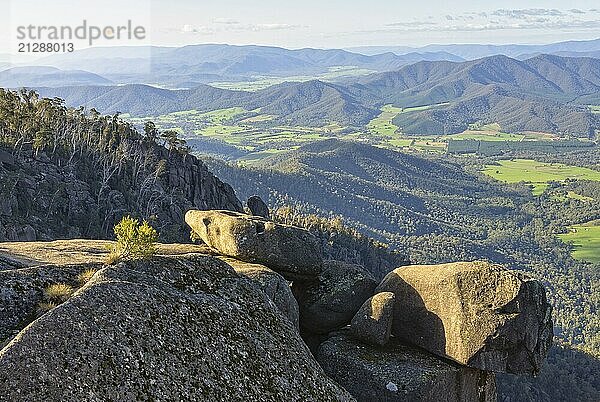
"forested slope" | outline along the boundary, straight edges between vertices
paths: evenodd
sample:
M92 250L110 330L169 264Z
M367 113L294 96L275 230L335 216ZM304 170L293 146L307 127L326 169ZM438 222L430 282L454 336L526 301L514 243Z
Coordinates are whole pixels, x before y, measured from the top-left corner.
M44 240L62 238L105 238L111 235L113 226L123 215L130 214L149 220L160 232L164 240L186 240L189 234L183 222L183 215L191 207L241 210L241 205L230 186L222 182L210 173L204 164L188 153L188 148L172 133L160 133L150 125L144 136L116 116L101 116L95 110L86 115L82 109L75 110L66 108L61 100L41 99L34 93L25 91L13 92L0 89L0 240Z
M574 219L593 219L598 213L597 208L573 201L561 206L547 197L533 197L529 188L523 185L503 186L477 173L480 165L464 166L467 160L430 159L388 151L366 145L333 141L327 141L308 145L284 155L266 160L259 168L240 168L213 160L206 162L217 175L232 184L241 197L256 192L274 205L294 205L305 213L314 213L327 217L343 216L344 222L408 254L412 263L436 263L460 260L488 259L527 272L543 281L550 290L550 296L555 309L555 333L558 341L567 344L553 348L547 368L534 380L503 378L500 390L513 401L542 400L593 400L600 390L600 383L594 373L599 365L597 352L600 346L599 287L598 267L573 260L569 248L555 236ZM575 345L580 349L571 349L568 344Z

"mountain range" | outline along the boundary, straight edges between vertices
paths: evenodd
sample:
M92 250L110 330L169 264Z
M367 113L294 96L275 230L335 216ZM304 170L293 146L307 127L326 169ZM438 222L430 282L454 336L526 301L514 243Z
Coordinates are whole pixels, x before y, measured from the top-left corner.
M365 55L338 49L303 49L291 50L278 47L260 46L238 46L218 44L203 44L180 47L128 47L90 48L68 53L49 56L38 60L37 65L50 66L68 70L84 70L98 74L118 83L157 83L171 87L188 87L202 83L251 79L256 76L272 76L285 77L326 73L332 68L342 67L364 69L375 72L393 70L405 65L423 60L432 61L440 60L463 61L460 57L444 52L412 52L402 55L397 55L390 52L374 55Z
M234 91L202 85L187 90L168 90L140 84L119 86L76 86L56 88L39 88L41 95L62 97L69 105L94 107L105 113L121 112L139 116L148 116L193 109L206 111L236 106L276 116L275 123L320 126L335 122L345 126L362 127L377 115L382 105L390 104L404 108L425 106L409 113L400 113L393 121L404 133L416 135L431 134L451 134L464 131L472 122L499 123L503 130L511 132L536 131L594 139L595 131L600 127L598 115L591 113L588 104L600 104L600 58L571 58L547 55L541 55L523 61L503 56L493 56L466 62L436 61L422 61L404 66L394 71L373 74L338 83L329 83L316 80L278 84L256 92Z
M15 88L29 86L50 86L52 87L68 85L110 85L115 83L99 75L83 70L62 70L54 67L40 66L27 66L25 67L13 67L0 71L0 87Z
M345 49L349 51L367 55L380 54L380 53L389 52L400 55L415 52L419 53L428 52L443 52L448 53L466 60L471 60L496 55L504 55L518 59L528 58L527 55L548 54L559 55L564 52L577 53L595 52L600 51L600 39L592 39L594 40L574 41L565 41L556 43L536 45L511 44L501 45L477 44L433 44L421 47L395 46L368 46L354 47Z

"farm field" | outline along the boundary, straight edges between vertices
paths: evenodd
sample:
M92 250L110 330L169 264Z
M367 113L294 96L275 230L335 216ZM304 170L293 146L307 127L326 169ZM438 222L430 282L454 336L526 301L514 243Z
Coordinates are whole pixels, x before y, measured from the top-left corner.
M398 131L398 126L394 125L392 121L398 114L402 112L402 108L395 107L392 105L386 105L381 108L382 113L374 119L367 125L367 129L372 133L377 135L392 136Z
M446 143L443 139L443 136L407 136L402 134L399 127L393 123L394 118L400 114L408 113L427 109L440 105L429 105L407 108L401 108L390 105L386 105L381 108L381 114L370 122L366 127L368 134L359 133L361 135L353 134L348 135L344 138L351 139L361 139L368 142L383 148L394 149L409 149L418 151L437 152L444 152L446 148Z
M208 84L212 86L223 89L244 91L251 92L255 92L269 87L287 82L304 82L314 80L318 80L326 82L332 82L344 78L362 76L374 73L376 71L349 66L329 67L327 72L312 76L304 75L285 77L257 76L252 80L236 82L213 82Z
M185 110L157 116L149 116L141 118L133 118L127 115L122 116L141 130L146 121L153 121L160 130L172 129L178 132L181 138L188 140L214 140L228 146L232 146L244 152L244 157L250 162L275 153L293 149L309 142L333 137L346 140L363 142L383 148L413 152L426 152L443 153L447 151L449 139L493 141L527 141L527 138L548 139L547 134L539 133L510 134L502 132L498 124L472 125L469 130L459 134L447 135L407 136L399 132L399 128L393 123L393 119L399 114L430 108L437 105L429 105L403 109L389 105L381 107L381 113L365 127L350 129L334 123L321 127L286 126L280 124L275 120L277 116L261 113L260 109L246 110L240 107L234 107L211 111ZM535 193L540 194L545 190L547 180L536 181L531 182L535 187ZM196 142L195 147L201 147L201 143Z
M551 197L553 200L563 202L572 199L581 201L590 202L594 201L594 199L590 197L584 196L573 191L567 191L566 195L565 193L559 194L552 194Z
M545 191L551 181L561 182L570 179L576 179L600 181L600 172L587 168L572 166L556 163L544 163L531 160L519 159L499 161L497 165L489 165L482 171L487 175L497 180L507 183L514 183L523 182L531 185L533 194L540 195Z
M584 224L571 226L569 229L569 233L559 235L559 238L566 243L572 245L573 249L572 255L575 259L596 263L600 263L600 221L595 221Z
M477 123L471 124L468 129L461 133L448 135L415 135L410 136L402 133L401 128L394 124L394 119L401 114L430 109L437 106L441 106L445 104L436 104L403 109L392 105L386 105L381 108L381 114L371 121L366 128L370 135L368 139L375 142L380 146L393 149L398 148L411 149L419 151L425 151L446 152L449 140L467 140L499 142L504 141L518 142L527 141L548 141L556 139L556 135L538 132L508 133L503 131L498 123L485 124Z
M171 113L164 115L139 118L124 117L141 130L145 121L153 121L160 130L176 130L184 140L212 139L234 147L245 152L244 156L239 159L242 163L251 163L265 157L296 148L306 143L336 135L344 128L336 124L331 124L323 127L277 126L268 123L277 116L261 114L259 110L250 111L237 107L206 112L191 110Z
M447 138L458 140L468 140L466 139L485 141L521 141L525 139L525 135L521 134L515 134L502 132L500 125L496 123L484 125L472 124L468 129L461 133L447 136Z

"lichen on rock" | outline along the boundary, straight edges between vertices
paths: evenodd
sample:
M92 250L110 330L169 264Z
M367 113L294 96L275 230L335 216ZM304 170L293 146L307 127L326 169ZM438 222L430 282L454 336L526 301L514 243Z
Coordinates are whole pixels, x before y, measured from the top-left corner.
M31 323L0 351L0 400L20 401L47 400L125 401L132 400L196 400L215 401L312 400L345 401L354 400L347 392L326 377L300 338L292 323L284 317L262 291L250 280L240 276L227 264L213 257L197 255L178 257L158 257L150 261L127 262L103 268L72 298Z

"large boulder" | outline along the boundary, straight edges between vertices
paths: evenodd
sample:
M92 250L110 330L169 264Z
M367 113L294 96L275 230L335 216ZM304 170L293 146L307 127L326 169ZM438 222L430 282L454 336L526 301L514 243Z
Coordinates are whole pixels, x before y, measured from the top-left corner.
M175 401L187 400L216 401L304 400L351 401L350 395L327 377L312 356L293 326L253 282L235 273L229 265L211 256L190 255L175 257L158 257L150 261L131 262L103 268L82 288L67 301L38 318L25 328L0 351L0 399L10 401L134 401L138 400Z
M529 279L521 274L487 262L460 262L448 264L401 267L389 273L378 287L377 292L387 291L395 293L395 310L392 333L397 336L440 356L452 359L462 364L490 371L520 374L538 372L542 361L546 356L552 342L553 330L550 305L547 301L544 287L537 281Z
M278 224L262 218L229 211L205 211L191 210L186 213L185 220L195 233L208 245L224 255L248 262L265 265L291 279L311 277L318 275L322 268L322 254L318 239L307 230L291 226Z
M319 276L313 280L293 283L293 290L300 308L300 318L301 328L311 333L324 334L349 324L353 317L364 302L372 296L377 283L372 274L365 270L362 266L338 261L325 261L323 270Z
M382 401L459 402L471 401L496 402L495 378L494 374L444 361L417 348L408 346L392 341L385 347L366 345L343 334L337 334L323 343L319 348L317 359L324 369L326 374L347 390L360 402Z
M265 202L258 196L255 195L248 198L247 202L247 206L252 216L257 216L262 217L270 221L270 214L269 209Z
M368 299L361 307L354 317L351 322L351 332L354 337L364 342L379 345L383 345L388 342L391 332L393 317L393 310L395 298L394 294L390 292L381 292Z
M234 268L236 272L254 281L273 302L282 313L293 323L296 328L299 328L299 311L298 304L292 293L289 283L282 276L262 265L247 263L227 257L219 257L224 261Z

